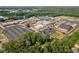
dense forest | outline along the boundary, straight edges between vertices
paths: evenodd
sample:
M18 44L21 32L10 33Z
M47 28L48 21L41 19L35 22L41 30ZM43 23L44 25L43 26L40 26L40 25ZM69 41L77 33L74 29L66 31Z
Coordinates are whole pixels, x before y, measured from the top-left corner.
M58 16L63 15L70 16L79 17L79 7L45 7L33 8L35 7L32 8L28 7L28 9L26 8L23 9L18 11L19 12L13 13L9 13L9 11L3 11L5 10L0 11L0 15L2 16L6 16L10 19L16 19L14 20L19 19L23 19L25 15L25 18L28 18L34 16L46 16L46 15L54 17L52 16ZM25 11L30 10L30 12L24 12L21 10L27 10ZM16 9L15 8L15 10L16 10ZM35 10L34 11L34 9L35 9Z

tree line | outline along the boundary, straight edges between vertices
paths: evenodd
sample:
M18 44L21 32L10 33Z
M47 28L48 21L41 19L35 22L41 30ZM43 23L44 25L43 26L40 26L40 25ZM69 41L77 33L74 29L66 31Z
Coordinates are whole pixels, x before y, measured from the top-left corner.
M57 8L53 7L55 8L50 7L52 8L47 8L43 9L45 8L35 10L35 12L32 8L30 11L30 12L23 12L22 10L16 11L18 12L11 13L8 11L0 11L0 15L3 16L5 16L9 18L10 19L14 19L14 20L28 18L34 16L46 16L46 15L54 17L55 16L62 16L63 15L68 16L79 17L79 8ZM27 11L27 9L25 10Z

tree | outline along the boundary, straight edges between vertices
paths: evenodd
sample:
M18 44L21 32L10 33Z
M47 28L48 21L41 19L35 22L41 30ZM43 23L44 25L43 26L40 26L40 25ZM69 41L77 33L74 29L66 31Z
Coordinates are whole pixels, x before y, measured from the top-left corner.
M32 32L28 32L26 33L19 39L15 41L10 40L8 43L3 44L3 49L4 47L5 51L10 52L14 52L12 53L18 52L16 53L23 52L25 53L26 51L27 53L30 52L34 53L35 52L43 52L42 49L41 44L39 40L41 39L44 40L43 44L44 42L45 44L45 39L42 38L39 34ZM42 42L42 41L41 40L41 42Z
M47 35L43 37L41 37L38 33L30 32L25 33L21 38L15 41L9 41L9 42L4 44L3 47L5 50L5 51L10 52L12 52L17 53L15 52L20 53L20 52L29 53L70 53L73 51L71 49L78 40L79 38L79 30L78 30L75 32L70 36L68 36L60 40L56 40L53 42L54 41L50 42L47 42L47 41L49 37L48 35Z

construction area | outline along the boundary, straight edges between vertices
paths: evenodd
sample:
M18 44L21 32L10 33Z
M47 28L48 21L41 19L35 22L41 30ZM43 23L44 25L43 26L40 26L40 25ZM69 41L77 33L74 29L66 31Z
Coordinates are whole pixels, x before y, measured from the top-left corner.
M60 16L54 17L50 17L44 16L46 17L32 17L27 19L15 20L5 22L1 23L0 21L0 33L1 31L0 36L0 42L4 41L2 40L5 39L6 36L6 39L11 40L15 40L19 38L23 33L28 32L33 32L40 33L42 36L42 34L46 35L46 34L50 35L50 38L57 39L61 39L65 36L69 34L78 28L79 28L79 19L77 18L66 16ZM4 38L2 35L2 34L5 36Z

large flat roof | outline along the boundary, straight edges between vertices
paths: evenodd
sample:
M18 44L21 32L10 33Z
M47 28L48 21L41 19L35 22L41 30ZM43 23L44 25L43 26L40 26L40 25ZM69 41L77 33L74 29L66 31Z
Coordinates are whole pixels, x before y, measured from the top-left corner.
M7 37L8 39L15 40L19 38L24 32L30 32L32 31L28 29L18 25L15 25L4 29L3 32Z

